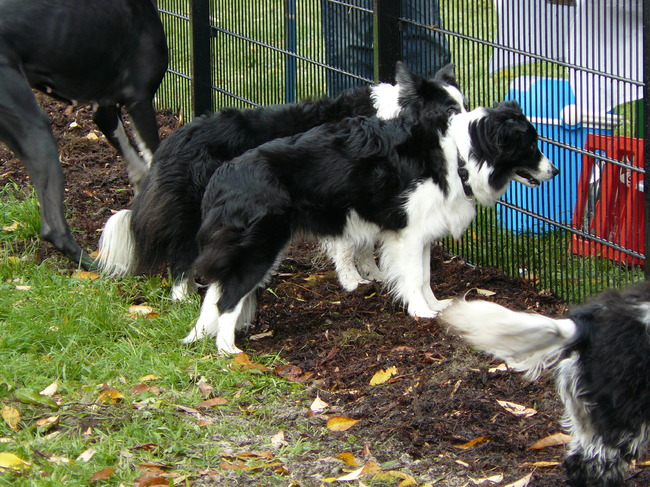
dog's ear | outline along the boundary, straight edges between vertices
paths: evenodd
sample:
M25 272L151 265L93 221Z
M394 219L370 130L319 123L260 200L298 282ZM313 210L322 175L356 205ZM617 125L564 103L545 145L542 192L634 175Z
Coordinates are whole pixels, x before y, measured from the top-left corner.
M396 82L399 87L399 102L401 106L405 106L406 103L418 99L423 85L423 78L411 71L407 65L400 61L396 62L396 74L395 76Z
M523 113L520 105L516 100L505 100L507 101L503 101L496 104L496 107L499 108L511 110L518 114L522 114Z
M438 70L434 76L433 80L440 82L444 84L453 86L458 87L458 85L455 74L455 67L453 63L449 63L443 67Z

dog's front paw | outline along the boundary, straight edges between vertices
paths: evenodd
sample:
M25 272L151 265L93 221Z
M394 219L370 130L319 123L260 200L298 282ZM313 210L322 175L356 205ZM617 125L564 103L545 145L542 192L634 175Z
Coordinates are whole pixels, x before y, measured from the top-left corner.
M243 351L237 347L234 343L234 338L232 341L224 337L223 334L218 334L216 338L216 342L218 353L222 355L235 355Z
M409 315L415 318L425 318L423 319L435 318L438 314L440 310L433 310L429 308L421 307L417 308L413 308L409 307L408 311Z

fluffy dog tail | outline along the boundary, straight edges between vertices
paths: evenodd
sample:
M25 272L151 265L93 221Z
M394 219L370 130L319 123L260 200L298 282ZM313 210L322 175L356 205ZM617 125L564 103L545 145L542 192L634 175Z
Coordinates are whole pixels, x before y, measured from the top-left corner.
M135 261L135 244L131 224L132 210L121 210L110 217L105 226L99 241L99 248L97 262L102 272L113 277L122 277L135 273L136 266Z
M479 300L473 301L458 300L439 314L442 321L448 324L456 332L474 346L505 361L509 366L516 370L526 372L526 377L532 380L536 379L544 368L553 366L561 357L564 351L576 342L579 334L576 324L570 319L553 319L538 314L526 312L516 312L494 303Z

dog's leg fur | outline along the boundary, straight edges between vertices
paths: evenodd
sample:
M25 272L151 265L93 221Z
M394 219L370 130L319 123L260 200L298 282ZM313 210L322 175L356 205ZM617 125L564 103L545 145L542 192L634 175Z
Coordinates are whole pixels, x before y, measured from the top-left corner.
M139 191L142 182L148 171L148 165L145 161L138 153L130 142L129 138L126 132L118 106L104 106L96 105L93 115L93 120L112 145L117 148L127 163L127 171L129 180L134 187L135 191ZM153 148L157 147L157 142Z
M431 287L431 275L430 271L431 267L431 246L427 245L423 248L423 271L422 292L427 302L431 309L438 312L442 310L452 303L452 299L439 300L436 298Z
M438 314L438 310L432 308L423 292L423 281L428 280L429 270L424 268L424 254L430 249L429 242L425 243L414 234L407 234L403 232L383 232L382 238L380 262L381 270L385 277L389 291L405 304L410 315L415 317L426 318L433 318Z
M340 284L347 291L352 291L362 284L366 284L370 281L364 279L359 273L355 264L355 245L350 239L342 238L329 238L321 240L321 244L328 256L333 261Z
M383 282L383 275L378 266L374 254L374 243L367 243L359 246L356 251L356 265L361 276L369 281Z
M221 293L218 284L213 283L208 286L201 309L201 312L196 324L192 330L185 338L180 341L184 344L194 343L193 342L206 336L215 336L219 333L220 321L220 314L217 306Z

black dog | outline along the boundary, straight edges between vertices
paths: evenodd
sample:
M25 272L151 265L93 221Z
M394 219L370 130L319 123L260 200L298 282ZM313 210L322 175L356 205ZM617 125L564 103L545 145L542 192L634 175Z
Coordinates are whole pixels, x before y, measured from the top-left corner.
M195 290L193 264L198 254L196 237L201 221L201 201L210 177L225 162L270 140L303 132L324 123L338 121L349 116L377 116L384 119L397 116L401 110L399 100L412 93L412 103L455 113L464 110L464 99L457 87L453 65L448 65L437 72L433 80L426 80L414 74L405 65L398 63L396 75L397 85L383 84L351 90L335 98L325 97L292 104L276 105L254 109L224 109L215 114L198 118L171 134L161 145L155 156L142 190L136 197L131 210L124 210L112 216L106 224L100 243L100 267L112 275L155 272L165 264L169 264L173 278L172 297L180 300ZM357 271L349 254L336 247L337 254L333 256L341 282L346 289L351 290L364 278L374 279L379 271L371 258L359 259L362 277ZM449 91L439 89L440 85L449 87ZM368 253L372 255L373 243Z
M442 312L441 318L475 346L502 359L518 370L525 371L532 380L546 367L554 367L558 393L565 406L564 424L572 435L568 456L564 463L569 484L576 487L615 487L623 484L627 462L639 457L647 447L650 425L650 283L643 282L621 292L607 291L587 304L571 312L567 319L553 319L536 314L512 311L494 303L482 301L458 301Z
M73 239L64 214L64 180L56 145L47 115L39 108L31 88L65 101L95 104L94 120L106 137L126 158L130 181L137 187L147 170L153 153L160 144L152 99L167 69L167 45L162 25L153 0L69 0L62 2L43 0L1 0L0 5L0 137L23 162L36 190L40 205L42 238L49 241L68 258L86 267L91 266L92 261ZM137 148L131 144L122 124L120 110L122 106L128 110L135 126Z

